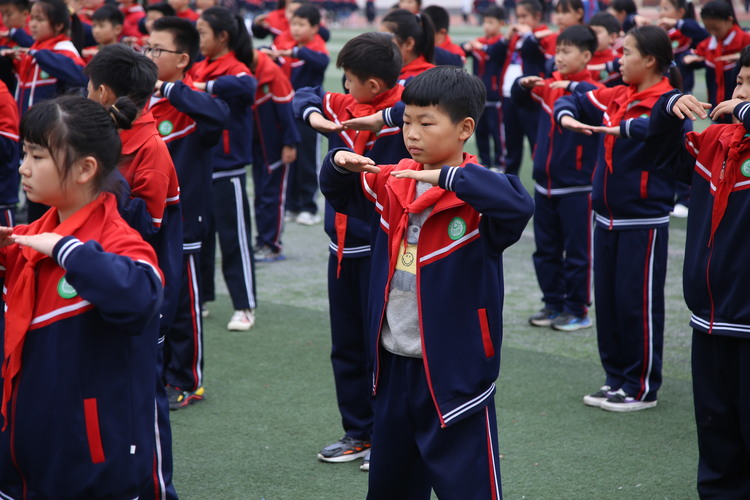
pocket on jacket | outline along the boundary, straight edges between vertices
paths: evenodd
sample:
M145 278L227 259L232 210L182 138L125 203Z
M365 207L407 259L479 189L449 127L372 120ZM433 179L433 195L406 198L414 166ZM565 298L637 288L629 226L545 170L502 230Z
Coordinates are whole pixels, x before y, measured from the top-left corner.
M84 399L84 412L86 432L92 461L93 464L103 463L105 459L102 442L99 421L97 401L95 398Z
M486 308L478 309L478 314L481 333L484 351L487 358L492 358L495 354L495 352L490 333L489 322Z
M582 170L583 150L583 145L577 145L576 148L576 169L578 170Z
M648 185L649 171L641 171L640 192L640 196L643 200L648 198Z
M230 134L228 129L223 130L223 149L225 154L230 154Z

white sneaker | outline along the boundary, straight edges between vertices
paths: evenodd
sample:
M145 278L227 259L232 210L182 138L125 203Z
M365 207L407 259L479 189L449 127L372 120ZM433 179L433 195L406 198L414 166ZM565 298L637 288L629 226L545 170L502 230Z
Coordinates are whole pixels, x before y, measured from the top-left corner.
M657 406L657 401L641 401L629 396L621 389L614 393L605 401L601 403L600 408L603 410L613 412L630 412L643 410L652 408Z
M295 220L298 224L302 225L311 226L320 223L321 219L318 215L310 213L312 212L303 211L298 214Z
M284 221L287 222L291 222L295 220L298 215L298 213L296 212L291 212L287 211L286 213L285 211Z
M203 304L201 304L201 314L202 318L207 318L210 316L210 312L205 303Z
M226 328L231 331L247 331L255 324L255 317L254 310L248 309L243 310L235 310Z
M685 218L689 215L689 211L688 207L682 204L678 203L674 207L670 215L677 218Z

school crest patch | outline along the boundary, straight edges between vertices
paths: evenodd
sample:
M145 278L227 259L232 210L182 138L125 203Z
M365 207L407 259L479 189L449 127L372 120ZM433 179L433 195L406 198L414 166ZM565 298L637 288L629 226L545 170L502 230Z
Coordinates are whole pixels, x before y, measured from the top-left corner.
M455 241L459 239L465 235L467 227L466 222L462 218L458 217L454 217L448 224L448 237Z
M68 283L65 277L63 276L58 283L57 288L58 293L61 298L68 299L75 298L78 294L74 287Z
M172 122L168 120L167 120L160 122L157 128L159 132L162 136L166 136L172 133L174 129L174 126Z
M750 177L750 159L746 160L742 163L740 171L742 175L746 177Z
M39 75L40 80L44 80L49 79L50 75L46 71L42 70Z

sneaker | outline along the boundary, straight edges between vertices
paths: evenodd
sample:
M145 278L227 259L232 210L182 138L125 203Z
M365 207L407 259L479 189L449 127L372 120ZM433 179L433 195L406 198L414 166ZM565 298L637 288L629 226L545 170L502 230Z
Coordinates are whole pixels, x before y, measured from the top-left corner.
M202 304L201 305L201 314L202 318L207 318L210 316L210 312L207 307L205 303L204 303Z
M307 211L303 211L298 214L295 220L297 224L303 225L310 226L318 224L321 220L320 216Z
M227 325L227 329L230 331L247 331L255 324L255 317L254 310L250 309L245 309L243 310L235 310L230 320Z
M318 455L318 459L322 461L333 463L349 462L365 456L369 455L370 443L369 441L356 440L345 435L342 439L323 448Z
M255 250L254 254L254 258L255 262L265 263L281 261L287 258L279 251L274 251L270 246L264 245Z
M178 410L196 402L201 401L205 399L205 389L203 386L199 387L194 391L183 391L178 388L171 386L167 386L166 389L170 410Z
M551 325L553 320L559 316L560 312L546 307L529 317L529 323L533 326L543 327L547 327Z
M571 332L592 327L592 321L588 316L578 317L567 313L559 314L559 315L551 321L551 327L556 330L560 331Z
M368 449L368 453L364 456L362 464L360 466L360 470L367 472L369 472L370 467L370 463L371 449Z
M611 395L607 400L602 402L600 406L601 409L612 412L630 412L648 409L655 407L657 404L657 400L649 401L641 401L629 396L621 389Z
M615 393L609 385L604 385L597 392L584 396L583 399L584 404L591 407L601 407L602 403L606 401L611 396Z
M670 213L671 216L678 218L686 218L689 213L689 208L683 204L679 203L674 206L672 211Z
M284 221L287 222L291 222L295 220L297 218L298 214L297 212L293 212L287 211L286 213L285 211Z

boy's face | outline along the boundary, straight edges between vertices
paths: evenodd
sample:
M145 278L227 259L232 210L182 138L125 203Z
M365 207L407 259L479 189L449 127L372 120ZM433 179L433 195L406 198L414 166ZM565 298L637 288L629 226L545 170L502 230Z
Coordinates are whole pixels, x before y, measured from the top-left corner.
M733 19L728 20L714 19L702 19L704 25L707 32L711 35L715 37L719 40L723 40L729 33L732 29L734 25Z
M344 68L344 75L345 79L344 84L349 93L357 102L366 104L371 102L376 95L372 92L371 88L368 84L368 80L362 80L357 76Z
M145 26L147 33L151 33L154 22L159 18L164 17L163 13L157 10L150 10L146 12Z
M625 20L628 14L624 11L618 11L611 7L606 10L611 14L619 21L621 25Z
M92 27L92 33L93 37L98 44L103 45L113 44L117 42L122 30L122 25L114 25L110 20L105 20L103 21L94 21Z
M597 51L602 51L607 49L611 47L614 42L615 36L614 34L610 34L606 28L602 26L590 26L595 33L597 38Z
M516 7L516 12L517 22L520 24L525 24L531 27L532 29L537 27L539 25L541 14L537 13L534 13L525 6L520 5Z
M681 19L684 14L684 9L680 9L678 10L671 0L661 0L659 6L659 16L674 19Z
M449 115L435 105L427 106L406 105L403 118L403 135L406 148L414 160L424 165L426 169L436 169L446 165L457 166L462 163L464 143L472 135L474 128L474 121L470 118L466 118L455 124Z
M4 24L8 29L15 28L24 28L27 16L28 16L28 11L19 9L18 7L12 4L6 4L1 6L0 7L0 11L2 14L2 19Z
M318 25L312 26L308 19L294 16L291 20L290 25L290 32L294 40L300 43L309 43L318 32Z
M579 73L585 69L592 56L591 52L587 50L583 51L577 46L570 44L558 44L556 48L555 63L559 72L563 75Z
M734 99L739 99L743 101L750 102L750 67L742 66L737 77L736 82L732 97Z
M505 22L494 17L486 16L483 19L483 28L486 38L492 38L500 34L502 28Z
M158 79L167 82L174 81L181 79L189 61L189 56L185 53L179 53L174 42L174 37L169 31L154 31L150 34L146 48L157 49L165 49L156 57L157 51L152 50L146 54L156 65L158 69Z

